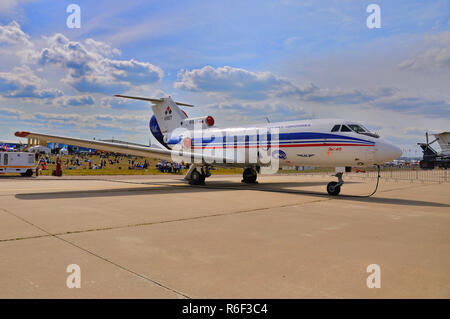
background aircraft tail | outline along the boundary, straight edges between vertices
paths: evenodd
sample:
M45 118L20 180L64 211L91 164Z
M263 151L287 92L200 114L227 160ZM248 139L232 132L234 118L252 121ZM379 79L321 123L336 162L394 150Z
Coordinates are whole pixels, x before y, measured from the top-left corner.
M443 153L450 153L450 132L441 132L443 133L433 134L437 139L438 137L438 143Z

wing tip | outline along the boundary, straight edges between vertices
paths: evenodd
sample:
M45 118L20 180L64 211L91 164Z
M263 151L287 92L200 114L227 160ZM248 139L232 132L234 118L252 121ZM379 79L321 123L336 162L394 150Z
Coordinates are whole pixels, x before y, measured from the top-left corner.
M30 133L31 132L21 131L17 131L16 133L15 131L15 136L18 137L27 137Z

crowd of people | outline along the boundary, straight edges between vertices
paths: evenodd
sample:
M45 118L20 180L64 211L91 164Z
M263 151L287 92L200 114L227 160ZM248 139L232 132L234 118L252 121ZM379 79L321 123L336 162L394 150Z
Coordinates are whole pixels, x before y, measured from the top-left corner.
M179 173L181 172L183 168L189 168L185 166L184 163L171 162L165 161L167 160L163 160L159 162L158 162L156 166L156 167L160 172L165 173Z
M58 162L58 157L61 162L61 170L68 170L85 169L98 170L108 168L123 169L123 167L128 168L128 170L148 170L150 166L150 163L148 159L132 156L104 153L96 154L84 153L67 155L63 156L51 154L37 153L36 156L36 161L38 164L40 170L47 170L49 164L54 164ZM182 162L182 163L173 162L162 160L154 166L159 172L166 173L181 173L183 169L190 168Z
M138 161L133 159L129 159L128 161L129 165L128 169L148 169L149 165L149 163L147 159L144 160L144 162Z
M90 154L76 154L66 158L63 168L66 169L71 169L71 170L79 168L84 169L102 169L116 164L120 164L121 160L122 160L122 156L116 155L101 154L100 157L99 163L95 163ZM120 165L118 169L121 169Z

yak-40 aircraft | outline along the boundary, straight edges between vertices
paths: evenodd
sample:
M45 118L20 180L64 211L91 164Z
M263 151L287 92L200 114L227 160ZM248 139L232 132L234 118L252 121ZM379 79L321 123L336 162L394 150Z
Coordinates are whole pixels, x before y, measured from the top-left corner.
M256 183L257 173L265 170L276 172L281 165L298 166L336 167L338 181L328 182L327 191L330 195L338 195L343 182L342 175L346 166L361 167L374 165L397 159L402 153L399 148L383 140L376 134L369 131L362 125L353 121L333 119L325 120L309 120L269 123L221 129L214 126L214 119L210 116L190 118L179 106L193 106L185 103L174 102L170 97L158 99L117 95L118 97L142 100L152 102L153 115L149 123L151 135L160 143L162 147L140 146L94 140L90 140L28 132L16 132L15 136L27 138L29 142L53 142L131 155L162 159L167 159L191 164L185 178L191 185L203 184L213 167L243 167L243 183Z

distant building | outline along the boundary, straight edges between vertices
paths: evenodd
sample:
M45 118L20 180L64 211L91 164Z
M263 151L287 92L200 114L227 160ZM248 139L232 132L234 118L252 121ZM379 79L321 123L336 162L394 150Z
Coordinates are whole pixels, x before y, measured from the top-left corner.
M27 144L23 144L18 141L10 140L0 140L0 148L6 150L10 151L14 150L18 151L27 146Z

